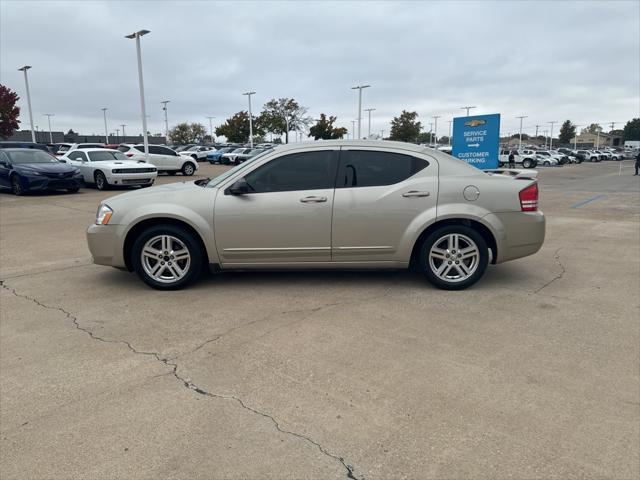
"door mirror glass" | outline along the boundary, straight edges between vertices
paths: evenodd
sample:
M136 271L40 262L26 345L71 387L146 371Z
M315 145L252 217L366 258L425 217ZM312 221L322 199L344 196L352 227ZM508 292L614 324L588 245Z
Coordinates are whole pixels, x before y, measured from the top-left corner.
M232 195L242 195L250 192L251 188L244 178L242 178L234 183L228 188L228 192Z
M58 159L59 162L63 163L67 163L65 159Z

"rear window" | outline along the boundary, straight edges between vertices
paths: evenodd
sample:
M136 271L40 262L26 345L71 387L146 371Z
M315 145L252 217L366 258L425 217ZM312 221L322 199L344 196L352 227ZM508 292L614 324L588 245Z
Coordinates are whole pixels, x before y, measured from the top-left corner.
M427 167L429 163L425 160L408 155L389 152L348 150L341 153L340 169L338 175L337 188L368 187L390 185L400 182L412 176Z
M90 161L102 161L123 160L129 160L122 152L116 151L104 150L106 151L102 151L90 152L88 153Z
M125 152L129 151L130 147L129 146L122 145L117 147L117 149L121 152L125 153Z

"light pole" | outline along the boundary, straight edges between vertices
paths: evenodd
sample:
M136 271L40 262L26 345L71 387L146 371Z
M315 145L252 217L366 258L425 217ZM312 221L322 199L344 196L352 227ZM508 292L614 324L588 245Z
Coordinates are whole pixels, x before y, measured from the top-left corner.
M528 118L528 116L518 116L515 118L519 118L520 119L519 138L519 146L518 150L521 150L522 146L522 126L523 120L524 118Z
M442 117L439 115L435 116L433 116L435 124L434 139L434 143L437 147L437 140L438 142L437 133L437 124L438 118Z
M122 129L123 143L126 143L126 135L125 130L126 124L121 124Z
M548 131L546 130L543 131L543 133L545 142L544 146L545 144L545 149L547 149L547 135Z
M433 122L430 122L429 125L430 125L429 136L429 146L432 146L433 127Z
M165 142L168 142L169 133L168 126L168 113L167 104L171 102L168 100L167 100L159 102L163 105L164 116L165 118Z
M357 117L358 125L358 139L362 138L361 137L361 114L362 108L361 110L362 102L362 91L364 88L368 88L371 86L369 85L358 85L350 88L355 90L355 89L359 90L358 114L358 119Z
M107 108L102 108L104 118L105 136L106 141L104 142L107 144L109 144L108 132L107 125L106 114Z
M248 98L249 115L250 137L250 147L253 148L253 139L252 118L251 99L251 95L255 94L257 92L251 91L250 92L246 92L241 95L246 95Z
M26 65L18 69L18 71L23 71L24 73L26 91L27 95L27 99L29 115L31 131L31 135L33 143L36 143L36 139L33 120L31 103L27 71L29 69L33 67Z
M597 132L597 136L596 149L599 149L600 141L599 139L600 135L600 131L598 128Z
M549 147L550 151L552 149L553 135L553 127L556 122L557 124L557 121L551 121L546 123L548 123L551 125L550 130L550 140Z
M151 32L148 30L144 30L144 29L125 36L125 38L136 40L136 45L138 69L141 110L143 133L143 137L145 160L149 161L149 154L147 130L147 119L144 94L144 88L142 64L141 53L140 38Z
M208 117L205 117L209 119L210 127L210 135L211 143L213 143L213 135L212 120L217 117L213 116L206 116Z
M371 135L371 112L377 110L374 108L368 108L370 109L365 109L366 112L368 112L368 133L367 137L370 137Z
M285 113L285 116L284 116L286 127L285 140L288 145L289 126L289 120L288 116L287 117ZM296 143L297 141L297 130L296 132Z
M382 129L380 130L381 134L381 139L384 140L384 129Z
M48 121L49 133L50 143L53 143L52 131L51 126L51 119L50 121L51 116L55 116L54 114L46 113L43 115L48 117Z
M474 106L464 106L460 108L467 111L466 112L466 116L469 116L469 113L470 109L474 109L478 107Z
M450 147L451 145L451 139L452 131L451 133L452 125L453 121L451 119L449 122L448 120L449 128L449 134L448 139L449 139L448 143Z
M352 120L351 123L352 123L352 127L351 138L354 139L355 139L355 124L356 120Z
M116 131L116 143L121 143L119 142L120 136L120 129L117 128Z
M536 132L535 136L537 139L538 135L538 132L540 125L536 125L535 128L536 126Z
M581 125L574 125L576 131L574 135L574 150L577 150L577 141L578 131L578 127L583 126Z

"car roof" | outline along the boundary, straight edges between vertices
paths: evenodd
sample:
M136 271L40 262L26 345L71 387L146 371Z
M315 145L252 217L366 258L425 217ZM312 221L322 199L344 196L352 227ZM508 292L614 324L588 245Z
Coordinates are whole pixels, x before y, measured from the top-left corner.
M123 153L116 150L109 148L87 148L83 149L75 149L71 150L67 153L78 151L85 152L107 151L108 152L114 153L118 152L119 153Z
M47 153L46 151L41 149L35 148L27 148L15 147L12 147L8 148L4 148L0 151L7 152L16 152L14 151L22 152L26 151L30 152L37 151L41 151L45 153Z

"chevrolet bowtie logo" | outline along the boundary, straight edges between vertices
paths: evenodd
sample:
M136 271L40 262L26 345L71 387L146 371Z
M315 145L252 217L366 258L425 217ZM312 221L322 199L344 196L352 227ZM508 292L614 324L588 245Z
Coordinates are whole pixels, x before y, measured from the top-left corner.
M470 121L464 123L465 126L475 127L487 124L485 120L475 119Z

